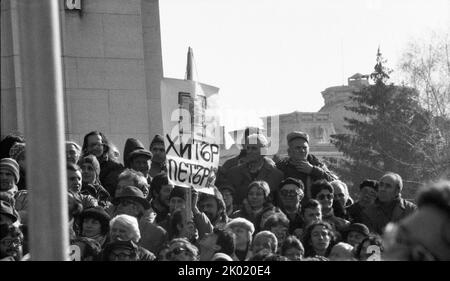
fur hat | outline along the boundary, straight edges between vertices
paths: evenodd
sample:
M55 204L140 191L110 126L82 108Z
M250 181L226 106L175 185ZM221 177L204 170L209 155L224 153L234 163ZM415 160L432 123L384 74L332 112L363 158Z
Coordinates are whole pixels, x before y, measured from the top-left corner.
M0 168L6 169L12 173L15 177L15 184L17 184L19 182L20 178L19 165L15 159L11 158L4 158L0 160Z

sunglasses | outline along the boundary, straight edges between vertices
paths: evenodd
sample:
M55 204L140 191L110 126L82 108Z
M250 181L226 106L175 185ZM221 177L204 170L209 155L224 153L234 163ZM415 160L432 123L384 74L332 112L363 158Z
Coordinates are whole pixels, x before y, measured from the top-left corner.
M328 199L329 200L333 199L333 194L329 194L325 195L326 194L322 194L317 197L320 201L321 200Z

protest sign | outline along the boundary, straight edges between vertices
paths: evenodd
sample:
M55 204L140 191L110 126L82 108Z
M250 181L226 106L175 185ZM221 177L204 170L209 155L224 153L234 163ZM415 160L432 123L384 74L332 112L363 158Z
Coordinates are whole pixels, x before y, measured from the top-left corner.
M198 191L212 194L212 189L219 163L219 155L221 134L218 113L218 88L193 81L165 78L161 82L163 125L166 145L167 165L167 172L170 179L177 185L188 187L192 186Z

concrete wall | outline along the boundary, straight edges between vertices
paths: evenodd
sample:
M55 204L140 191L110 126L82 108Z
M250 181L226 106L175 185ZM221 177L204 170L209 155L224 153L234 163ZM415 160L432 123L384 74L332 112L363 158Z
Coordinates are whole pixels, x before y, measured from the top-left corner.
M160 106L160 98L159 82L163 75L159 18L159 2L155 0L82 0L82 11L65 10L64 5L65 0L60 0L65 94L64 98L66 138L82 144L83 136L93 130L102 131L122 152L125 141L129 137L139 138L147 147L154 134L162 132L161 115L157 110ZM2 65L1 105L2 113L1 133L2 137L15 130L23 131L22 110L19 63L17 17L15 6L17 0L2 0L1 29L2 49L1 53Z

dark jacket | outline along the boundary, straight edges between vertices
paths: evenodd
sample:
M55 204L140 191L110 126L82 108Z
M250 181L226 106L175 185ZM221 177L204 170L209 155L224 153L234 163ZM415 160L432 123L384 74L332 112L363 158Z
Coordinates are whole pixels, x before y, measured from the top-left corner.
M100 173L99 178L102 185L108 192L113 198L115 194L115 190L118 182L118 177L120 173L124 170L124 166L121 164L112 160L108 159L103 159L100 161Z
M413 213L418 207L413 203L400 197L393 202L393 206L388 206L382 203L378 200L372 205L363 210L362 217L362 223L368 227L371 232L377 233L381 235L384 231L384 227L390 222L397 222L402 219Z
M318 158L311 154L308 153L307 160L310 164L314 166L310 175L308 175L297 170L293 164L289 162L289 158L284 159L277 163L277 168L282 171L284 175L284 179L290 177L294 178L299 179L303 182L305 189L305 195L302 202L306 202L307 200L311 198L311 192L310 188L312 183L317 180L324 179L328 181L332 181L338 178L330 171L329 171L325 164L321 163Z
M110 195L106 189L102 186L98 184L89 184L83 183L80 193L85 195L89 195L97 199L99 205L104 207L108 205L108 201L110 201L111 200Z
M255 178L253 179L249 171L247 164L239 165L230 169L227 175L227 180L235 189L234 200L235 204L240 205L246 196L249 184L255 180L262 181L266 181L270 188L272 195L277 190L283 178L283 173L276 167L274 162L271 159L264 157L264 163L262 167Z

